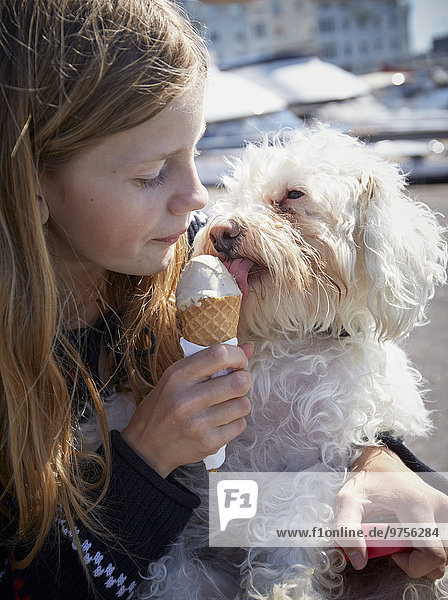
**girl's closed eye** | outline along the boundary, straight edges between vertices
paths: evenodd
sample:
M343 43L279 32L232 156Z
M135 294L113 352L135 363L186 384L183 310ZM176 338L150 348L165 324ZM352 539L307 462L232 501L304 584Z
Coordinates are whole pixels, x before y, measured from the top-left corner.
M158 162L158 166L154 166L154 171L158 170L158 173L152 177L150 176L146 176L136 177L134 180L137 184L140 189L149 189L156 188L160 186L166 181L168 173L170 169L169 161L165 160Z
M153 188L157 187L161 185L165 182L166 178L166 170L162 169L159 174L154 177L136 177L134 180L140 188Z
M159 174L154 177L150 178L140 177L134 180L138 185L142 189L149 189L158 187L162 185L166 181L167 177L167 168L166 163L159 173ZM196 157L201 154L200 150L195 146L193 149L193 156Z
M135 180L140 188L155 188L161 185L166 181L166 175L162 170L156 177L152 178L136 178Z

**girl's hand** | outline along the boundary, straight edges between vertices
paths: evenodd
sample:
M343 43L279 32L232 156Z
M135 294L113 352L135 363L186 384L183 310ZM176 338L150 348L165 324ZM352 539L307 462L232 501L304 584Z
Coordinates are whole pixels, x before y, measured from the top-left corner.
M336 498L335 512L336 516L336 528L353 523L358 530L362 521L377 514L384 513L393 514L400 523L429 523L435 525L448 522L448 497L426 483L417 475L405 466L402 462L392 451L382 448L368 448L354 464L355 471L341 489ZM396 553L391 556L395 563L409 576L415 578L426 576L436 580L444 575L447 562L446 552L441 539L428 541L420 538L411 540L413 545L409 552ZM367 551L365 539L361 537L350 540L350 547L346 542L341 545L355 569L361 569L367 564ZM395 546L402 546L403 542L397 542Z
M121 435L128 445L164 478L178 466L198 461L211 454L243 432L246 427L245 417L250 413L251 405L246 395L252 383L251 376L247 369L248 359L253 355L253 344L245 344L239 347L220 344L213 346L176 362L165 371L158 384L138 406L131 420ZM210 375L226 369L232 369L231 373L210 380Z

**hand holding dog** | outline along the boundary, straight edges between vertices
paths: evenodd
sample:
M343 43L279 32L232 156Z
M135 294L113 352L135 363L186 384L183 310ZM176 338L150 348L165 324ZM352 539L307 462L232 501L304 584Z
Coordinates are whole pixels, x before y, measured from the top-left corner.
M369 448L355 464L355 471L337 495L335 509L337 523L361 523L364 517L379 509L395 515L400 523L440 523L445 523L448 519L448 496L430 486L404 465L400 459L390 450L381 448ZM447 556L441 540L435 546L433 540L425 546L421 545L424 540L419 538L419 545L410 551L393 554L392 559L408 576L416 578L425 576L437 580L444 575ZM360 537L351 541L349 546L340 543L355 569L363 569L367 562L367 549L365 539ZM388 473L387 477L378 478L379 473ZM384 489L379 488L379 482L383 482Z
M248 343L238 347L216 345L176 362L165 371L158 384L138 406L129 424L122 432L122 436L128 445L164 478L178 466L198 461L215 452L245 430L246 426L245 416L249 414L251 406L246 395L252 383L251 374L247 371L248 359L253 355L253 345ZM209 379L212 374L230 368L232 373L215 379Z

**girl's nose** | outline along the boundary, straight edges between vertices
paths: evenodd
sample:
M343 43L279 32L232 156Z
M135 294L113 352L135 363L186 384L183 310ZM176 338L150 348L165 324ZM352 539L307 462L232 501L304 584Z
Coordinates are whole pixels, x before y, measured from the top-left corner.
M192 211L203 209L206 205L208 201L208 192L206 188L199 179L195 166L193 164L188 180L183 180L180 185L180 189L171 198L169 204L169 209L172 214L180 216Z

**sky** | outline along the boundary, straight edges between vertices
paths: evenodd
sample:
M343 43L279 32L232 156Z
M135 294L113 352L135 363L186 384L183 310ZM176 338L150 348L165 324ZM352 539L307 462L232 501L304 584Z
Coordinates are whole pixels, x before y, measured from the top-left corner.
M412 50L416 53L424 52L432 48L432 38L444 35L448 35L448 0L408 0L411 6L410 23L410 45Z

